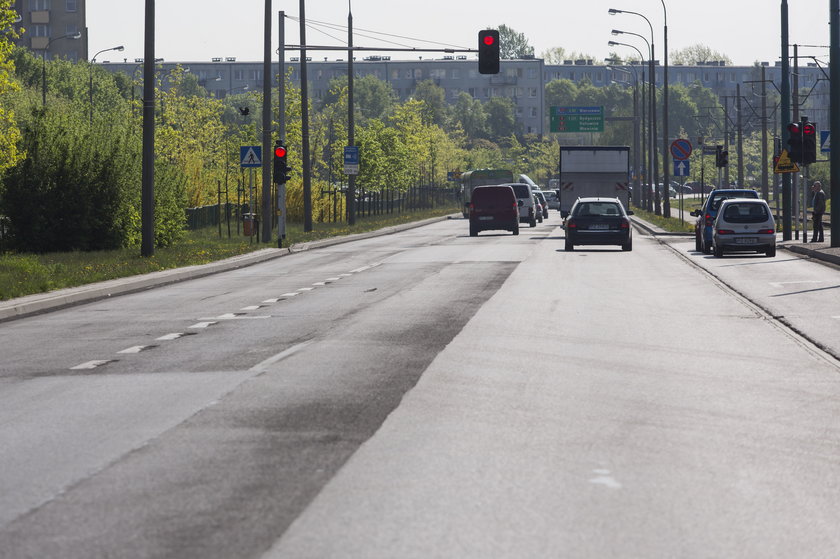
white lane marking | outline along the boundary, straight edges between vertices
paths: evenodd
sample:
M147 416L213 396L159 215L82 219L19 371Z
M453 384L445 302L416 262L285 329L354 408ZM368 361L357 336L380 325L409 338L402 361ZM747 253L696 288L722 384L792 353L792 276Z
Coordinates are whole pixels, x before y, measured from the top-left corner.
M833 316L830 318L835 319L840 319L840 316Z
M134 346L124 349L116 353L123 354L134 354L139 353L152 346L139 345L141 346Z
M280 297L289 298L299 295L300 294L296 292L293 292L289 293L285 293L280 296Z
M342 273L338 275L342 278L345 277L349 277L353 274L347 273Z
M160 337L156 338L157 341L172 341L184 336L184 334L182 333L171 333Z
M114 360L93 360L78 365L70 368L70 370L91 370L111 362Z
M259 309L261 307L258 305L250 305L252 306L247 306L240 309L242 311L251 311Z
M318 287L327 285L326 284L326 282L318 282L311 284L314 286L318 286Z
M297 291L301 292L305 292L310 291L314 289L313 287L305 287L297 290Z
M276 303L281 299L279 298L271 298L273 299L268 299L264 301L261 302L264 304L271 304Z
M208 327L217 323L218 322L212 321L202 321L204 322L199 322L193 325L188 327L188 328L193 329L203 329Z
M218 321L221 320L225 321L242 320L255 320L266 319L271 318L271 315L244 316L242 316L231 313L227 314L211 318L213 319L208 318L198 319L201 320L206 320L211 323L214 324L217 322L210 322L212 320Z
M309 340L295 345L269 358L249 369L250 372L263 372L270 366L290 356L304 348L313 342L313 340Z
M214 318L218 320L227 320L234 319L238 317L238 315L234 313L225 313L227 314L220 315Z
M603 485L609 488L614 489L621 489L622 485L613 478L610 474L610 470L597 469L592 472L600 475L589 480L590 483Z
M358 273L364 271L365 271L371 268L371 266L363 266L365 267L358 268L354 270L351 270L350 274L354 273Z
M325 283L331 283L337 281L338 281L342 278L338 277L334 277L332 278L327 278L325 281Z
M788 285L806 284L825 283L820 280L806 280L804 281L800 281L778 282L770 282L769 284L774 287L783 288Z

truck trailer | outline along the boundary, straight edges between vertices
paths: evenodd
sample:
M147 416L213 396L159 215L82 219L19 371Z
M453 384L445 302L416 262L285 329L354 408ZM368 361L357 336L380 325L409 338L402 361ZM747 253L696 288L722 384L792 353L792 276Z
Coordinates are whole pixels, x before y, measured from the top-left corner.
M560 177L557 183L557 191L560 202L561 217L566 218L576 199L584 197L601 197L618 198L628 210L630 200L629 163L629 146L561 146L559 167Z

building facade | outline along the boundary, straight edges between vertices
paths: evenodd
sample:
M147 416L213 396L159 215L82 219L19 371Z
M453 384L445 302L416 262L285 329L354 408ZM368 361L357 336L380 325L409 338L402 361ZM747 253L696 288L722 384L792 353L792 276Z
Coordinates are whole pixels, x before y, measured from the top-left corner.
M73 61L88 60L88 41L86 25L86 0L14 0L13 7L20 16L20 21L15 24L16 29L21 32L15 43L30 49L37 55L50 59L60 57Z

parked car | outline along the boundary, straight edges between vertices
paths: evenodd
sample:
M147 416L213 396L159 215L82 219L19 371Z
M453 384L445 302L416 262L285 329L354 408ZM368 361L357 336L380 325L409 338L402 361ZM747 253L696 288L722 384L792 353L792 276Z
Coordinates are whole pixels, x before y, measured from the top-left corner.
M709 193L704 205L701 209L690 212L691 216L697 217L695 224L695 238L696 250L705 254L710 254L712 249L712 230L717 214L720 205L723 200L731 198L758 198L757 191L749 189L715 189Z
M492 185L490 186L480 186L473 189L468 212L470 236L477 236L482 230L509 230L515 235L519 235L519 207L517 198L512 187L508 185Z
M633 211L626 211L620 200L616 198L579 198L572 207L568 216L565 221L565 251L572 251L576 245L620 245L623 251L632 251L632 229L629 215L633 215Z
M534 191L535 196L537 197L540 203L542 211L542 217L546 219L549 217L549 208L546 195L543 191Z
M775 220L767 202L763 199L743 198L724 199L719 208L713 229L713 251L715 257L722 257L725 252L736 251L750 251L763 252L769 257L775 257L776 250Z
M520 222L527 222L532 227L536 227L536 216L533 192L530 185L526 183L509 183L506 185L512 187L519 203L519 216Z
M543 214L543 206L538 196L536 191L533 191L533 194L535 209L536 220L540 223L542 223L544 219Z
M557 192L550 190L546 191L542 191L546 199L547 203L549 209L554 209L559 211L560 207L560 200Z

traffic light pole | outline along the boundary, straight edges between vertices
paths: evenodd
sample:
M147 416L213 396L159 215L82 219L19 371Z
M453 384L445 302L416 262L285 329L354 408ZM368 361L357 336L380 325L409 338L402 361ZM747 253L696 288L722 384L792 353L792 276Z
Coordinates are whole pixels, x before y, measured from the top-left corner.
M833 84L840 84L840 0L830 0L830 76ZM830 151L830 195L836 206L840 196L840 149ZM840 87L833 87L830 93L830 129L840 132ZM831 247L840 247L840 207L834 211L835 215L830 224L830 239Z
M264 15L264 61L263 76L262 151L263 155L262 168L262 242L271 242L273 224L271 166L268 155L271 149L271 132L272 128L271 105L271 0L265 0Z
M782 137L782 146L787 146L790 135L786 123L791 123L790 70L788 45L789 41L788 24L788 0L781 0L781 107ZM782 206L783 240L787 241L792 239L791 198L791 180L790 173L783 173L782 178Z

